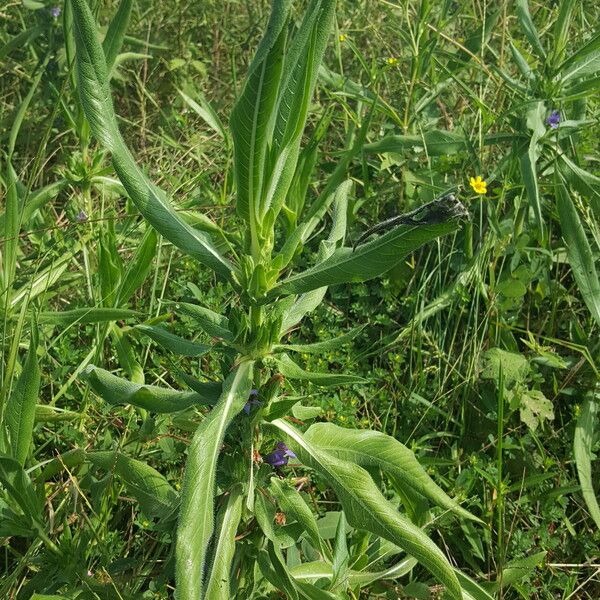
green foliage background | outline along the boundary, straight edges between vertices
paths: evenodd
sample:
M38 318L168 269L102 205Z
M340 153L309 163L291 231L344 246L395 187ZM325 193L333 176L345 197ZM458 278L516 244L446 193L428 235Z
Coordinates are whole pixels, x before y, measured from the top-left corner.
M591 1L523 3L371 1L339 2L303 145L319 147L304 158L316 164L316 177L305 183L312 198L342 159L355 186L350 205L349 239L354 241L370 226L456 188L473 216L472 223L453 236L429 244L378 281L331 287L324 304L289 337L295 343L319 342L366 324L346 346L320 354L301 354L305 370L352 373L368 381L337 391L288 380L286 392L304 402L295 418L384 431L411 447L436 482L486 523L481 527L438 511L428 532L455 565L489 587L496 598L600 598L599 518L588 483L598 481L597 443L600 301L597 273L600 238L599 95L600 9ZM7 482L16 476L4 462L0 504L0 598L30 598L34 592L96 598L171 598L173 592L172 533L160 523L171 487L144 503L122 481L133 457L153 466L177 491L182 480L184 457L198 419L192 410L172 416L102 402L91 392L81 374L92 363L142 384L185 387L185 375L217 377L220 365L196 347L207 342L185 317L176 318L167 300L198 302L219 312L232 298L209 271L151 232L124 193L105 154L91 138L73 90L62 17L51 17L51 3L27 1L0 7L0 130L2 153L2 398L35 386L34 352L39 362L41 385L35 418L6 417L31 423L33 443L20 447L16 460L31 467L31 497L21 500L38 518L31 523L11 521ZM136 1L122 51L113 68L112 92L125 139L154 181L173 191L172 202L197 228L223 227L222 248L236 235L231 140L224 128L270 11L266 1ZM375 583L361 592L361 598L429 598L439 592L424 570L417 567L399 579ZM308 477L305 487L331 540L335 539L336 498L311 471L292 461L286 476ZM166 319L175 333L196 343L185 357L173 357L137 324L156 325ZM418 515L393 477L380 480L386 496ZM361 538L349 536L352 569L367 569ZM123 464L100 452L93 463L82 467L78 449L123 453ZM100 24L106 26L118 3L104 0L97 6ZM479 175L488 183L487 195L478 196L469 187L469 177ZM365 146L347 160L347 154L367 122ZM4 210L11 201L19 205L20 223L10 223ZM562 120L556 131L544 122L554 109ZM300 261L309 265L318 245L306 246ZM39 532L34 541L15 534L21 526ZM571 73L584 57L583 73ZM590 53L568 59L586 46Z

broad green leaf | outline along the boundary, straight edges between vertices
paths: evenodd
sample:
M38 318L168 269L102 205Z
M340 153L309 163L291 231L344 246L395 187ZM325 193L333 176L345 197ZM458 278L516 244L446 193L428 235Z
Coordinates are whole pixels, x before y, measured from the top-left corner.
M295 520L302 525L306 535L314 547L324 553L324 546L319 533L317 523L314 515L310 508L296 489L287 483L278 478L272 477L270 485L270 491L277 500L280 507L287 517Z
M230 576L236 543L235 537L242 513L243 495L240 487L236 487L229 494L227 502L218 515L218 520L214 554L205 593L205 597L211 600L230 600L231 596L230 585Z
M574 452L578 475L581 487L581 491L589 512L596 525L600 530L600 509L593 486L592 467L592 451L595 432L600 414L600 402L595 398L591 396L586 399L581 407L575 430L574 443Z
M276 507L274 502L264 494L259 492L255 495L253 509L253 514L257 522L265 537L273 543L277 549L286 549L295 546L302 533L301 523L296 523L279 526L275 524Z
M8 400L5 417L9 436L12 456L22 465L24 465L32 442L32 436L40 385L40 371L37 357L38 337L37 324L34 319L32 323L29 350L25 359L22 371Z
M596 94L600 91L600 76L596 76L581 81L577 80L565 88L561 97L561 100L568 101L580 99Z
M129 196L140 211L155 229L176 246L227 279L233 276L234 266L216 250L209 238L186 223L180 218L167 200L164 192L155 186L139 168L120 134L111 100L106 63L103 50L98 41L96 25L86 0L71 0L77 50L76 61L78 88L82 105L93 134L101 144L111 153L114 167Z
M498 348L490 348L483 353L481 359L481 371L480 376L482 379L491 380L495 382L499 381L501 371L505 387L511 388L516 383L520 383L524 382L530 371L530 366L525 356Z
M533 431L537 430L538 425L543 424L547 420L554 420L554 411L552 402L539 390L523 390L520 394L520 419Z
M425 132L421 135L393 135L387 136L376 142L364 145L364 153L402 153L408 150L413 151L417 148L424 148L429 156L437 156L454 154L468 148L465 140L464 135L453 132L441 130L431 130Z
M320 386L326 386L359 383L366 383L367 380L359 376L344 374L307 372L298 365L286 354L282 354L273 359L282 375L291 380L298 380L310 382Z
M102 308L91 307L89 308L81 308L57 312L45 311L38 313L39 323L46 324L66 326L74 324L82 325L86 324L108 322L139 318L144 315L137 311L127 309L111 308Z
M272 10L267 28L248 71L244 88L233 110L230 122L234 145L235 174L237 187L237 212L250 226L254 241L256 234L255 228L260 220L259 213L259 204L265 170L265 161L273 125L274 114L283 64L283 57L287 33L286 27L291 0L281 0L272 2Z
M480 522L480 520L463 508L443 491L431 478L420 464L412 451L395 439L385 434L370 430L360 430L343 428L330 423L315 423L304 434L305 439L318 448L343 460L355 463L363 467L378 467L385 473L393 474L404 486L421 494L437 505L453 512L458 516Z
M527 0L516 0L516 11L517 19L526 37L534 50L540 59L545 62L546 54L540 41L537 30L532 20Z
M133 0L121 0L117 11L110 23L105 37L102 44L103 51L105 56L107 73L110 75L111 71L123 44L129 21L133 4Z
M518 583L530 577L537 567L541 566L547 553L545 550L519 559L513 560L506 564L502 571L502 585L503 587ZM501 583L497 580L487 587L492 591L497 591Z
M388 271L400 262L408 255L425 243L443 235L451 233L460 227L457 217L465 217L466 209L455 199L451 207L441 201L433 205L427 215L423 215L419 224L399 225L373 240L360 245L354 249L345 247L336 250L332 255L305 272L290 276L272 289L267 296L268 300L282 294L307 292L321 287L342 283L363 281L374 278Z
M65 470L65 466L70 470L80 466L86 461L86 452L80 448L76 448L63 453L57 452L58 456L48 461L41 472L37 477L37 481L47 481Z
M223 339L229 341L233 340L233 335L229 329L229 323L227 318L207 308L194 304L179 302L173 305L175 312L186 315L196 321L200 328L210 336Z
M105 370L89 364L83 372L84 377L95 392L104 400L113 405L130 404L151 411L161 413L169 413L184 410L191 406L213 404L216 400L212 387L204 394L188 391L181 391L150 385L134 383L114 375Z
M136 499L145 515L149 517L165 518L172 514L177 505L178 495L176 491L158 471L144 462L130 457L120 452L90 452L86 453L86 459L96 466L110 473L115 473L124 483L128 493Z
M289 344L273 345L273 352L286 351L292 351L305 354L328 352L339 348L347 344L355 338L365 327L365 324L352 329L346 333L334 338L320 342L305 344Z
M575 279L584 301L596 323L600 326L600 282L596 268L593 254L580 218L567 189L563 183L555 180L556 199L562 235L564 239L568 258Z
M296 452L303 463L314 469L330 483L343 507L349 524L354 527L371 532L403 548L431 572L439 581L445 585L449 596L457 600L462 600L461 589L453 569L442 552L427 536L424 532L394 508L382 494L366 471L360 466L341 460L330 454L321 450L310 442L297 430L285 421L276 420L271 423L284 435L289 446Z
M166 328L159 325L149 325L141 324L134 327L134 329L140 331L144 334L169 351L177 355L195 357L202 356L211 350L211 346L190 341L170 332Z
M202 600L205 596L203 590L203 574L207 555L207 551L214 529L213 518L216 470L221 447L226 430L233 419L243 408L249 396L253 380L253 360L240 363L224 383L222 395L213 409L198 427L188 451L181 500L176 546L176 599L181 600Z

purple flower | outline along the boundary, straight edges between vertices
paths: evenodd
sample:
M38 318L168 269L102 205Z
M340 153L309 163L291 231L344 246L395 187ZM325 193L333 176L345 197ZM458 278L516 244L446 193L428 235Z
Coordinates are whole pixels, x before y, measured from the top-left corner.
M50 14L53 18L57 18L60 16L61 12L61 8L57 6L50 8Z
M546 123L549 127L553 129L558 129L559 125L561 119L559 110L553 110L547 118Z
M249 396L249 400L244 404L243 410L247 416L249 415L253 406L260 406L261 402L257 400L258 393L258 389L251 389Z
M285 443L279 442L276 447L275 451L271 453L264 458L264 461L274 467L280 467L288 464L288 458L296 458L295 453L288 448Z
M81 210L77 216L76 219L76 221L80 223L84 222L88 220L88 216L85 212L84 210Z

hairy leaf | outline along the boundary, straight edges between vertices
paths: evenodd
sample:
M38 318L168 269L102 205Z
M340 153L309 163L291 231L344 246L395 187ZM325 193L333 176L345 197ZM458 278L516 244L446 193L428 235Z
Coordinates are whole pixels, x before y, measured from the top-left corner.
M233 419L243 408L248 398L252 386L254 362L250 361L241 362L224 383L222 395L214 408L197 429L188 452L181 498L181 506L177 531L176 552L176 568L177 596L178 600L202 600L205 596L203 589L203 575L208 547L214 528L213 517L216 469L223 439L227 428Z
M114 375L107 371L92 365L88 365L82 374L94 391L104 400L113 405L130 404L153 412L166 413L181 411L191 406L213 404L217 400L220 389L220 384L205 384L205 393L199 393L195 391L181 391L150 385L134 383Z
M302 462L315 469L333 488L344 509L349 524L357 528L369 531L403 548L420 562L437 578L446 586L449 596L458 600L462 599L461 589L453 569L440 549L429 539L425 533L391 505L379 490L367 472L360 466L341 460L330 454L321 450L310 442L294 427L282 420L276 420L271 423L285 436L289 446L297 453Z

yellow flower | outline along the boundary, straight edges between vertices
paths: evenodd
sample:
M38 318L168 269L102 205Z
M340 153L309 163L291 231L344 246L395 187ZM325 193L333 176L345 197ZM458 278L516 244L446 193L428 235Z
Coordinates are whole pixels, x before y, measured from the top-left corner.
M481 176L477 176L477 178L471 177L469 181L470 185L474 191L478 194L485 195L487 192L487 183L483 180Z
M339 42L343 42L346 41L347 37L345 34L340 34L338 38Z
M394 57L388 57L386 61L388 65L393 66L397 64L398 63L398 59Z

